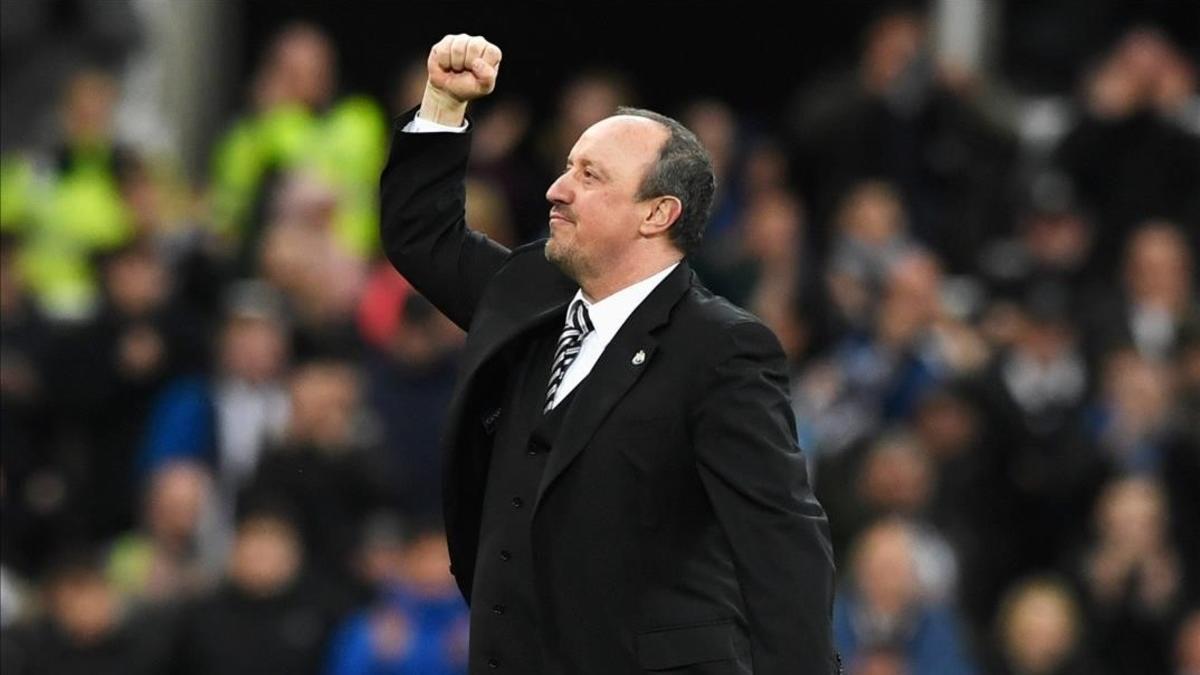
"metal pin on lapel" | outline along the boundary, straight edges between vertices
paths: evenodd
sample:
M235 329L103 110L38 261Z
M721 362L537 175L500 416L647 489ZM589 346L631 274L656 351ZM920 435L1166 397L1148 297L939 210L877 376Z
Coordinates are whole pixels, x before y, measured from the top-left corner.
M631 361L633 365L640 365L645 362L646 356L644 350L639 350L633 357Z

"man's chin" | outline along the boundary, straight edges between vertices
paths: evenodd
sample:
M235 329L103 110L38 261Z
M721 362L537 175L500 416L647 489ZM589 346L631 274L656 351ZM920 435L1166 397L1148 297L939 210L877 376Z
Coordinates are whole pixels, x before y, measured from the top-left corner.
M546 259L557 267L567 276L573 279L576 279L574 260L568 251L564 250L560 242L556 242L552 234L544 246L544 254Z

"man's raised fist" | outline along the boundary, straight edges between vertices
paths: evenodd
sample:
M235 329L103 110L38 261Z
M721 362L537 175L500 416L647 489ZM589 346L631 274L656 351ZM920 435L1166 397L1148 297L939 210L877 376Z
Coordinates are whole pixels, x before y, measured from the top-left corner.
M466 103L489 94L494 90L502 54L501 50L481 36L459 34L446 36L432 47L427 63L429 86L457 103Z

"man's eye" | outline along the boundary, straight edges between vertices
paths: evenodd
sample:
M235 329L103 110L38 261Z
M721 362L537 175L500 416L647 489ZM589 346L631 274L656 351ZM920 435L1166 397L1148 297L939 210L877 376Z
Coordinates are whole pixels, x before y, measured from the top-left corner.
M598 177L597 176L593 171L589 170L585 170L584 173L585 178L591 179L595 179Z

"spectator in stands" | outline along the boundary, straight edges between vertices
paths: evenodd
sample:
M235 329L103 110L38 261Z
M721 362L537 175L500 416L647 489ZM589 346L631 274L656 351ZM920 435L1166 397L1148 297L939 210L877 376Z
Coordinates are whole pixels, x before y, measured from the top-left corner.
M1094 229L1091 216L1073 188L1069 177L1057 171L1046 170L1038 172L1028 180L1015 231L1011 237L999 237L985 249L978 266L978 272L988 286L989 298L994 302L1019 302L1021 293L1031 285L1038 283L1055 283L1065 288L1074 301L1091 301L1100 281L1110 276L1111 269L1098 269L1088 263L1092 260Z
M1174 224L1162 221L1150 221L1141 225L1131 235L1126 246L1120 293L1110 293L1107 303L1098 310L1091 327L1094 334L1093 352L1102 353L1123 347L1132 347L1146 358L1161 361L1173 357L1181 332L1187 324L1200 321L1200 305L1197 301L1193 255L1183 231Z
M181 460L162 464L147 480L141 527L116 539L110 547L106 566L109 579L127 601L139 603L163 603L187 598L211 585L218 577L227 548L217 527L211 470L206 466L195 461Z
M1065 585L1051 577L1024 579L1008 591L999 608L996 624L997 653L990 672L996 675L1093 675L1102 671L1085 651L1084 624L1079 606Z
M720 255L724 247L717 243L727 241L726 235L738 225L744 205L745 190L743 167L745 149L743 145L742 131L735 110L727 103L717 99L701 99L688 103L679 120L695 133L711 156L717 186L712 211L701 250L706 255Z
M791 190L786 157L770 138L751 136L728 103L712 98L701 98L684 107L683 123L693 130L712 158L716 184L713 208L700 248L692 258L692 265L713 292L751 310L774 330L789 358L795 362L811 355L815 324L822 317L815 307L821 304L817 270L807 257L804 206Z
M1181 559L1170 537L1169 515L1164 491L1157 481L1145 478L1125 478L1109 484L1096 504L1095 536L1088 546L1076 571L1086 609L1094 629L1095 654L1113 675L1132 675L1136 673L1169 672L1171 629L1184 600L1185 582Z
M786 355L794 365L812 353L814 325L819 309L801 306L819 291L806 270L803 241L805 236L803 208L798 199L783 188L764 188L750 196L740 227L742 233L740 269L746 276L740 298L734 301L747 307L764 321L777 335Z
M933 522L953 546L960 564L959 605L972 624L978 639L992 621L996 604L995 591L987 588L996 556L996 532L991 529L997 505L1007 498L1001 477L995 474L981 443L988 430L966 384L960 383L933 391L919 403L911 430L934 463L937 479L928 513Z
M147 473L168 460L180 458L198 460L213 467L224 510L231 513L235 493L252 477L265 444L281 438L288 422L289 402L284 383L289 356L286 324L278 294L262 282L244 282L229 289L225 319L218 340L215 368L211 376L178 378L163 390L148 421L139 459L140 470Z
M1176 440L1170 414L1173 409L1171 382L1164 367L1156 362L1146 359L1132 349L1112 353L1106 361L1100 400L1093 408L1091 424L1096 446L1103 452L1107 460L1117 472L1125 474L1157 474L1163 469L1170 447Z
M45 672L60 675L153 675L161 672L168 663L170 644L170 622L146 615L126 616L119 595L106 579L99 561L89 553L77 551L66 555L52 566L45 583L46 607L45 620L21 628L4 643L4 672L8 675L37 675Z
M859 672L882 650L903 661L913 673L938 673L942 675L968 675L976 672L955 613L950 607L932 602L923 596L918 574L914 535L910 527L899 520L885 520L867 529L856 544L852 555L850 583L835 601L834 624L835 641L850 673Z
M958 532L971 528L969 521L976 514L973 509L983 483L990 479L982 472L979 443L982 430L979 412L965 392L966 387L958 385L944 387L931 392L920 400L913 420L912 431L920 447L924 448L933 462L938 479L936 484L932 510L950 530Z
M827 261L826 281L837 318L849 329L861 329L868 326L886 277L887 271L893 262L916 249L917 245L908 232L907 217L899 196L891 186L883 182L867 181L854 186L843 199L836 218L837 231Z
M13 196L28 205L19 221L24 230L25 244L22 248L21 270L41 308L55 317L78 320L89 316L96 308L99 288L89 256L109 250L126 242L133 233L133 223L121 192L121 182L135 160L132 151L115 139L113 116L119 90L113 76L98 70L82 70L70 79L63 94L61 106L61 138L53 153L53 170L49 181L29 181L4 187L21 193Z
M1059 286L1039 285L1025 293L1013 347L998 355L977 386L977 401L983 419L982 458L985 475L990 476L992 503L977 525L989 533L992 554L983 562L993 570L990 581L978 583L992 603L1009 582L1058 562L1062 549L1081 538L1079 523L1085 520L1104 473L1104 463L1087 438L1083 415L1089 384L1089 372L1078 345L1075 325L1071 323L1066 295Z
M956 553L950 543L939 529L930 510L938 478L936 468L927 452L912 436L901 434L883 435L875 444L865 459L858 476L857 489L860 500L874 516L875 520L886 517L899 517L907 522L912 533L917 575L923 597L934 603L951 603L957 595L958 565Z
M1200 140L1195 131L1182 128L1159 110L1175 110L1195 94L1195 78L1188 80L1187 69L1174 65L1181 56L1161 32L1139 28L1131 29L1088 75L1084 87L1084 114L1058 147L1056 161L1067 173L1085 201L1097 209L1096 255L1099 269L1112 269L1118 262L1118 256L1134 226L1151 218L1163 218L1193 226L1200 221L1200 198L1193 186L1200 184ZM1200 240L1193 235L1189 246L1200 246Z
M812 206L813 221L819 225L830 222L841 198L854 185L872 177L894 184L909 212L913 235L955 272L972 268L986 236L1002 231L1009 221L1009 185L1014 152L1012 136L991 123L968 98L969 88L964 88L930 52L926 19L908 8L886 8L867 28L857 72L802 90L786 122L793 140L793 167L799 171L801 190ZM824 241L817 240L817 249L824 251Z
M862 329L846 332L823 362L818 362L803 377L812 381L801 384L808 417L815 426L817 449L820 453L836 453L877 433L880 429L911 416L921 398L954 374L956 367L973 367L986 353L973 335L945 319L940 296L942 277L936 258L914 249L889 260L883 274L884 287L873 294L861 296L863 317L871 322Z
M796 357L808 351L810 323L798 310L802 301L817 300L819 269L808 261L806 219L802 202L792 191L786 157L775 140L761 133L754 135L744 130L736 112L727 103L714 99L699 99L685 107L683 122L693 129L712 157L717 188L712 215L699 248L692 261L697 271L714 292L753 311L778 333L788 355ZM814 309L806 306L804 315L815 314Z
M936 603L951 602L956 593L958 578L957 554L935 521L940 516L932 511L934 493L938 482L937 469L928 453L913 436L898 430L883 435L861 450L857 448L822 465L818 474L825 477L821 496L830 513L839 523L834 539L835 551L846 560L850 542L856 540L864 528L889 516L902 519L908 524L913 540L916 570L923 598Z
M803 213L800 201L785 190L775 189L749 197L730 229L703 249L704 265L701 272L714 286L714 290L734 302L747 306L756 304L756 296L765 295L782 304L793 302L791 298L799 288L798 276L804 229Z
M771 185L744 195L725 198L738 201L735 222L714 236L708 229L695 262L697 272L715 292L751 310L777 333L786 354L796 364L811 352L814 317L820 313L805 303L820 291L813 281L815 275L805 259L805 224L802 203L784 187Z
M405 526L405 521L398 512L388 509L382 509L371 514L363 521L354 556L354 576L367 590L367 598L374 601L382 590L399 583L406 553L406 534L412 529Z
M362 673L396 674L419 672L434 675L456 675L466 673L468 610L459 598L452 578L448 573L449 560L443 532L439 528L418 525L409 527L401 556L394 561L395 567L381 574L381 596L368 610L352 616L345 622L332 642L327 675L354 675Z
M341 360L311 361L297 366L290 376L290 417L282 439L265 447L252 480L243 492L246 499L264 495L284 499L293 506L310 571L330 582L351 578L349 552L354 549L357 530L368 514L395 500L387 471L379 468L380 458L370 431L377 425L362 404L360 374L354 366Z
M64 335L55 364L64 385L59 405L78 410L79 424L88 441L86 490L81 494L88 517L88 528L97 542L106 540L134 526L137 509L135 466L138 445L158 392L172 378L197 373L204 365L205 339L200 321L176 300L174 271L149 239L135 239L110 254L100 264L103 297L97 315L85 325Z
M252 111L236 121L216 146L212 163L214 212L217 228L236 244L238 268L243 274L252 273L259 257L260 229L273 184L280 173L299 169L311 173L337 195L337 208L332 220L336 242L346 252L366 258L375 250L376 190L387 128L382 109L369 97L350 96L335 102L336 77L335 50L327 34L312 24L296 23L284 27L266 49L254 78Z
M360 351L361 347L353 325L354 312L366 278L367 266L362 258L346 251L337 245L334 223L338 206L338 195L314 175L297 172L286 172L278 175L271 201L269 219L263 228L258 269L262 278L280 291L291 326L293 351L298 358L313 358L332 354L349 357Z
M258 675L262 673L319 674L321 659L330 630L341 615L339 606L304 571L303 546L288 508L281 502L265 499L249 503L242 512L228 565L227 578L220 587L202 597L186 609L181 625L176 662L191 675Z

